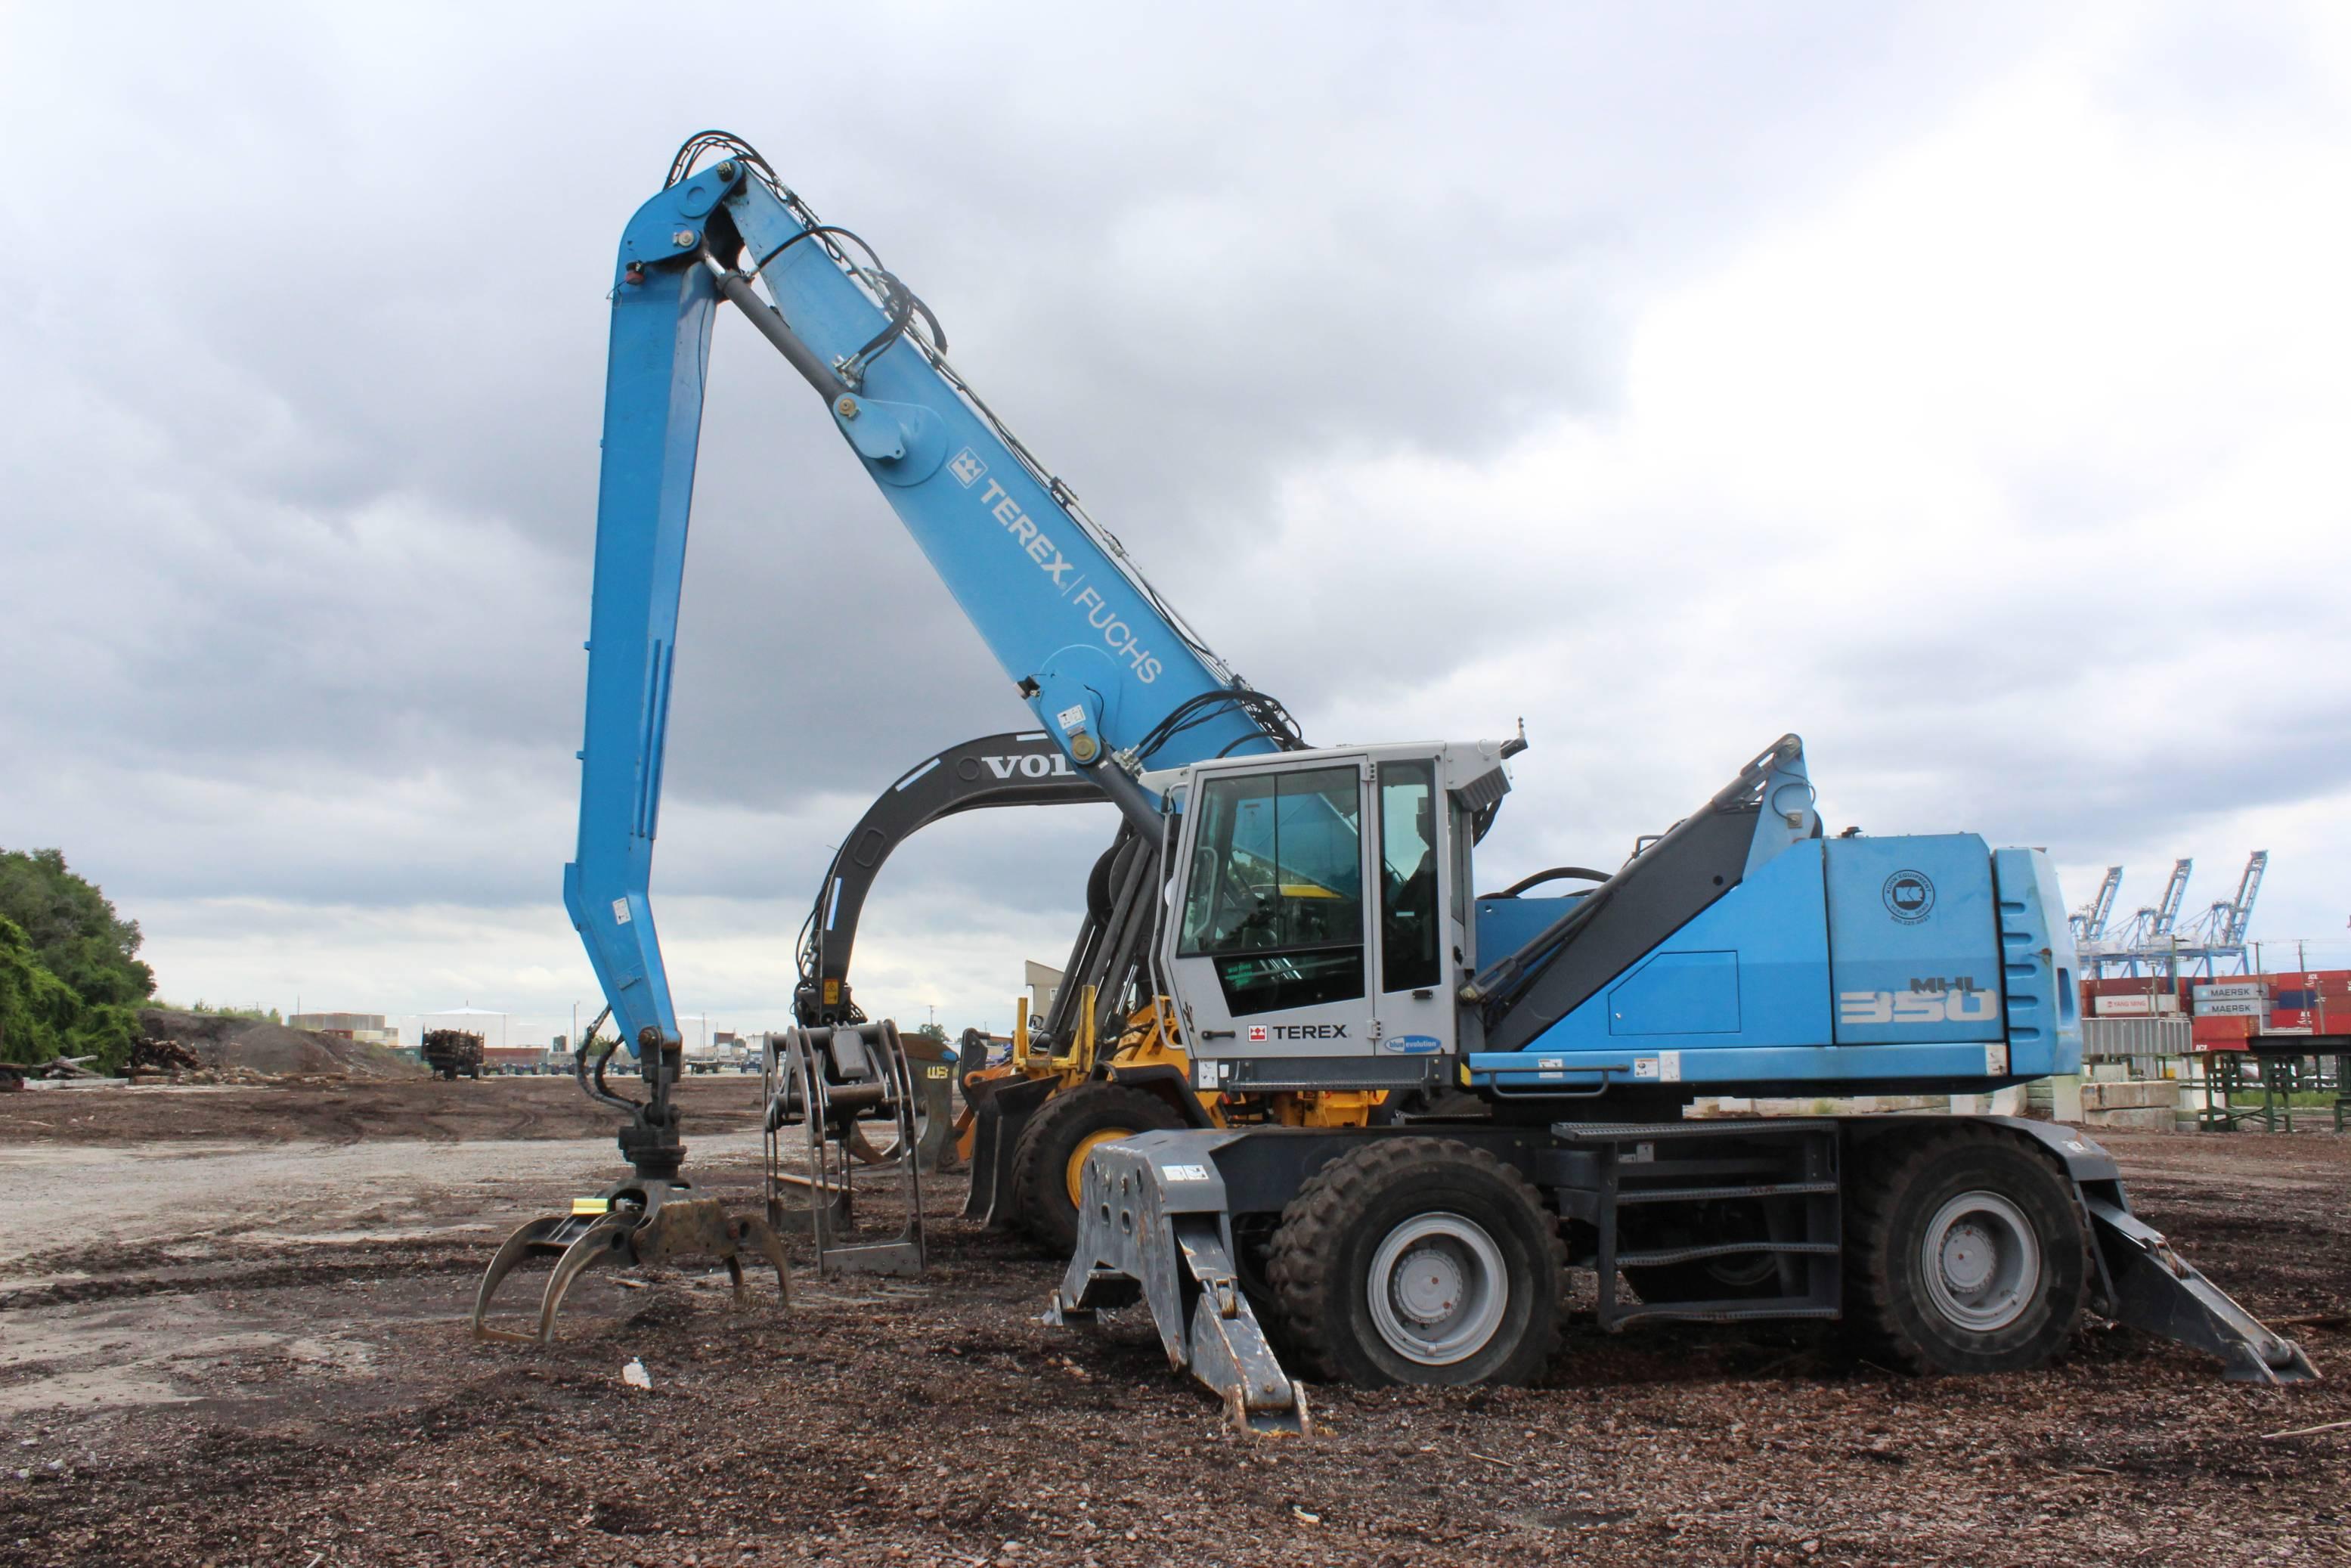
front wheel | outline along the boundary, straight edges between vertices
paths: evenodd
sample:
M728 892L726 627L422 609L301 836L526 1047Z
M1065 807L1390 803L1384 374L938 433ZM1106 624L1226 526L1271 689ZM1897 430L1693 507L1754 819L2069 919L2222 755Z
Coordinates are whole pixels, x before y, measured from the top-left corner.
M2064 1177L2035 1151L2003 1138L1966 1132L1923 1139L1903 1150L1882 1149L1850 1186L1846 1317L1868 1348L1909 1370L1968 1374L2025 1370L2045 1364L2067 1343L2088 1294L2087 1238Z
M1078 1227L1078 1201L1086 1161L1094 1146L1144 1132L1180 1129L1186 1123L1175 1108L1144 1088L1108 1082L1089 1082L1050 1096L1030 1118L1015 1147L1010 1172L1011 1187L1019 1218L1037 1241L1056 1257L1067 1259L1075 1249Z
M1542 1371L1560 1342L1565 1253L1554 1219L1523 1176L1490 1155L1456 1141L1415 1136L1379 1139L1331 1162L1290 1203L1270 1244L1267 1272L1285 1336L1320 1377L1362 1385L1454 1385L1528 1381Z

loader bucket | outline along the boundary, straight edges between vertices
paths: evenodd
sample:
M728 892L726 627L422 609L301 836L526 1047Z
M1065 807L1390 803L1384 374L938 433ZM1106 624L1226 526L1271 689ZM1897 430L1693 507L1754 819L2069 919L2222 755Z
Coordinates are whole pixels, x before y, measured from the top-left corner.
M1029 1120L1051 1094L1060 1082L1057 1078L1008 1077L994 1079L967 1079L966 1093L974 1113L974 1143L970 1165L971 1179L963 1218L981 1220L989 1228L1003 1228L1014 1221L1008 1176L1014 1152Z

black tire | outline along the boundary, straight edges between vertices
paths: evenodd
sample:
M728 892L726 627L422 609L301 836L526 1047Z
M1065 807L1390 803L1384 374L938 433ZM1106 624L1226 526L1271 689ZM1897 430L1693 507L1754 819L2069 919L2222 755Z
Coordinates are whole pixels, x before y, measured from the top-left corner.
M1017 1144L1010 1171L1010 1185L1017 1219L1040 1245L1064 1260L1075 1249L1078 1207L1069 1190L1070 1173L1090 1144L1113 1136L1184 1127L1184 1118L1162 1099L1142 1088L1092 1081L1052 1096L1031 1115Z
M1106 924L1110 918L1113 895L1112 877L1114 864L1125 842L1123 835L1102 853L1090 870L1086 887L1087 907L1090 917L1098 925Z
M1406 1135L1371 1141L1324 1166L1293 1197L1272 1240L1267 1270L1282 1335L1312 1376L1362 1385L1524 1383L1538 1375L1556 1353L1563 1325L1565 1249L1555 1220L1525 1176L1490 1155L1454 1140ZM1446 1316L1419 1317L1394 1293L1422 1257L1447 1272L1429 1276ZM1437 1337L1417 1339L1416 1324L1429 1324ZM1375 1268L1388 1276L1384 1288L1371 1280ZM1490 1281L1481 1306L1479 1277ZM1412 1227L1430 1228L1415 1239Z
M2026 1370L2044 1364L2068 1343L2088 1293L2087 1237L2068 1183L2053 1163L2031 1147L2002 1134L1963 1130L1879 1144L1847 1183L1845 1318L1864 1354L1908 1371L1977 1374Z

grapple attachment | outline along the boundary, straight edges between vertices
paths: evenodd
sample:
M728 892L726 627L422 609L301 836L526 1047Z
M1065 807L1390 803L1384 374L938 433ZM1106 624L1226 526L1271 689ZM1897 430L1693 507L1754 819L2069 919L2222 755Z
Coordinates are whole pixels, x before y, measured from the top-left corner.
M893 1022L884 1021L794 1029L768 1036L763 1055L768 1218L772 1228L809 1231L820 1277L848 1271L911 1277L922 1274L925 1259L919 1182L922 1103L907 1056ZM896 1235L872 1240L859 1239L853 1211L857 1169L862 1166L870 1187L894 1187L901 1217ZM785 1151L797 1144L801 1168L786 1169Z
M758 1254L775 1270L781 1305L789 1305L789 1272L779 1237L763 1218L728 1217L718 1200L683 1196L690 1190L684 1183L627 1182L595 1198L578 1200L571 1215L536 1218L514 1232L499 1249L477 1289L471 1322L476 1338L522 1343L550 1344L562 1301L580 1275L599 1264L653 1265L695 1256L715 1258L726 1266L737 1306L747 1306L751 1297L742 1261L747 1253ZM492 1300L507 1278L527 1260L546 1256L557 1258L542 1295L535 1330L527 1332L494 1327L487 1321Z
M696 1197L678 1174L685 1155L671 1092L679 1070L679 1047L648 1028L640 1038L640 1071L651 1092L642 1101L613 1092L604 1074L620 1041L596 1039L606 1012L591 1027L574 1063L577 1081L589 1098L626 1113L617 1143L635 1173L593 1198L575 1199L570 1214L533 1219L507 1238L478 1285L471 1322L476 1338L545 1345L551 1343L560 1304L581 1273L600 1264L653 1265L694 1256L715 1258L727 1268L737 1306L749 1304L743 1257L756 1253L775 1269L781 1305L790 1302L788 1269L779 1237L766 1218L728 1217L717 1198ZM528 1260L552 1256L556 1260L542 1296L535 1331L493 1328L487 1322L491 1302L506 1279Z

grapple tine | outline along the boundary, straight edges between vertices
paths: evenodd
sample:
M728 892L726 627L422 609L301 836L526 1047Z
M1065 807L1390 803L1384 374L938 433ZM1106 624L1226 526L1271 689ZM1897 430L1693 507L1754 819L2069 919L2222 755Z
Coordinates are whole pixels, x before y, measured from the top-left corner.
M477 1290L470 1322L476 1339L506 1343L539 1343L538 1336L528 1333L490 1327L486 1321L493 1297L510 1272L527 1258L544 1252L560 1252L566 1244L557 1237L572 1223L569 1217L546 1217L525 1223L506 1239L485 1272Z
M581 1273L613 1254L625 1252L637 1218L622 1213L608 1213L595 1221L566 1249L551 1272L540 1309L537 1343L544 1346L552 1343L555 1321L563 1299Z
M735 1239L738 1252L746 1248L755 1250L774 1268L779 1294L779 1306L789 1308L790 1291L787 1260L779 1234L763 1218L750 1217L739 1219L736 1224ZM738 1276L738 1301L748 1289L740 1284Z

